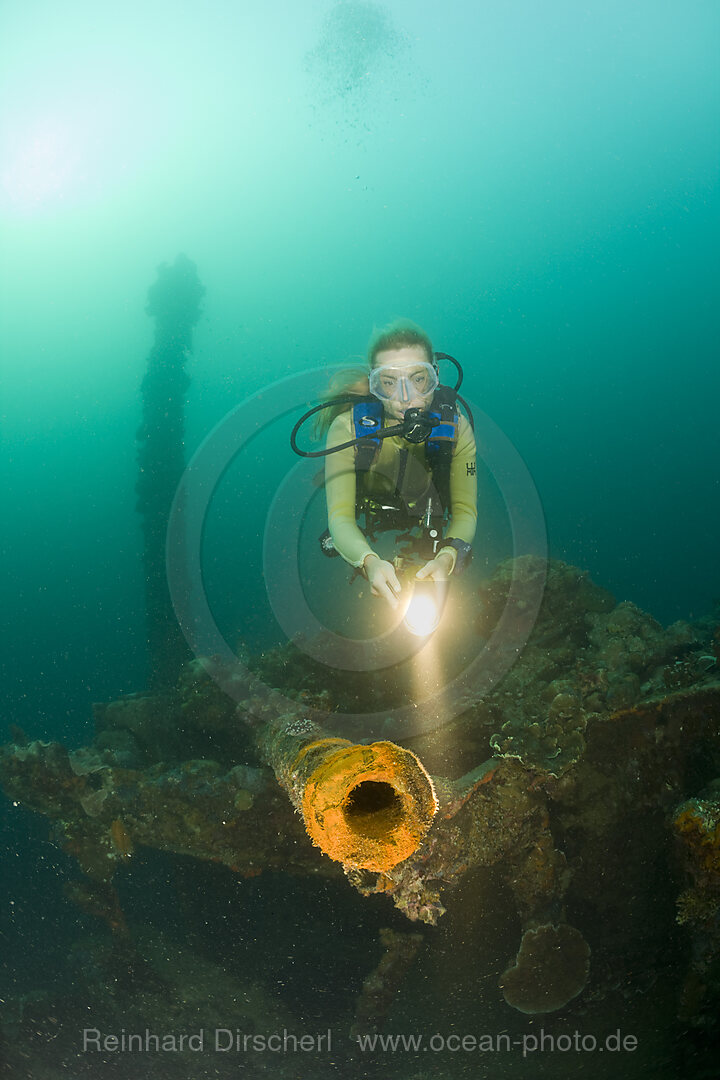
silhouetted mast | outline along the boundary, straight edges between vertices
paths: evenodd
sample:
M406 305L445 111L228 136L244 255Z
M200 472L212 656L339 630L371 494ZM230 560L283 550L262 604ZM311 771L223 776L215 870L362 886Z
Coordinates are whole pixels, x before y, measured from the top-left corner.
M192 350L192 333L200 315L200 302L206 290L199 281L195 264L181 253L172 265L162 264L158 269L158 279L149 289L146 311L156 321L155 340L147 360L147 369L141 385L143 418L138 433L138 454L137 509L141 515L144 542L143 561L145 576L146 622L149 662L149 688L156 690L174 685L182 666L189 657L189 651L177 623L168 591L165 563L165 543L170 507L185 466L184 438L185 430L185 397L190 380L184 367Z

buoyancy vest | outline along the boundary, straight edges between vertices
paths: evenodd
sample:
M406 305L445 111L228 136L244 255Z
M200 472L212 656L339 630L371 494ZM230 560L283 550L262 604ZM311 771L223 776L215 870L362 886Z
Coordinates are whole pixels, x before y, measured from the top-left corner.
M434 423L425 445L426 460L430 469L433 483L442 505L443 512L451 513L450 471L453 454L458 435L459 417L456 391L451 387L440 385L435 392L428 411ZM379 400L373 399L354 404L352 411L352 424L355 437L368 436L370 432L379 432L383 425L383 405ZM355 447L355 474L367 473L378 455L382 441L379 437L367 437Z

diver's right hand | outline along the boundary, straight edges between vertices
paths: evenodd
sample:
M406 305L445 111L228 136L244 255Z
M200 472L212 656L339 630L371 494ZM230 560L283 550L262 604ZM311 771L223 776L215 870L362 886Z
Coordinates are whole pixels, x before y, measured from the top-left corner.
M398 605L397 597L401 590L401 586L392 563L383 560L375 554L367 555L364 561L364 569L373 594L384 599L395 609Z

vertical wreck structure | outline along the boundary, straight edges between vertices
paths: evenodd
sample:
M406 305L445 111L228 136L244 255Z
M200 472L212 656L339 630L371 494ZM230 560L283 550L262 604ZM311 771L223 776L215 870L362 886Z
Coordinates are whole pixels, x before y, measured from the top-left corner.
M159 691L174 684L189 654L173 611L166 578L165 553L166 532L171 504L185 465L184 442L185 398L189 382L185 367L192 348L192 334L200 315L200 306L205 290L199 281L195 264L181 253L172 265L162 264L158 269L158 279L149 289L146 311L155 321L155 335L141 387L142 401L142 422L138 431L138 454L137 507L142 519L147 641L149 668L149 689Z

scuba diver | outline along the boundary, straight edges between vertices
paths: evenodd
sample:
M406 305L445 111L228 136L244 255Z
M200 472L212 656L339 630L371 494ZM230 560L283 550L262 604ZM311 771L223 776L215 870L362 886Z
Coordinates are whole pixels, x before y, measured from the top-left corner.
M397 608L402 587L397 572L406 563L420 566L414 577L420 581L445 582L453 573L458 574L469 561L476 527L476 451L472 422L459 413L458 400L470 411L457 392L463 379L459 363L445 354L434 352L428 335L410 322L394 323L374 336L368 352L369 370L348 371L330 399L306 413L294 428L290 443L298 455L325 458L325 483L329 530L319 539L325 555L339 555L367 579L373 594ZM303 423L315 413L320 413L317 431L328 435L324 451L300 451L295 437ZM379 533L400 530L401 555L392 562L382 557L372 546ZM440 360L450 360L459 372L454 388L440 384L439 365Z

